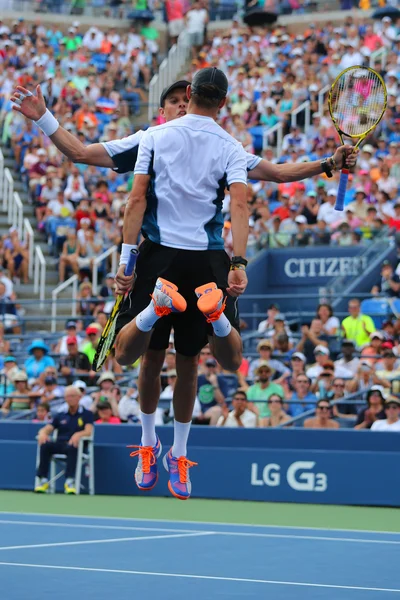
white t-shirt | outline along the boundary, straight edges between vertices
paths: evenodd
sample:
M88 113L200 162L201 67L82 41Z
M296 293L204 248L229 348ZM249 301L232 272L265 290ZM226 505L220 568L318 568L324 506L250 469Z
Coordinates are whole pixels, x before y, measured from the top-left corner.
M377 431L396 432L400 432L400 419L394 423L390 424L388 423L387 419L381 419L383 420L378 420L373 423L371 427L371 430Z
M339 319L337 317L333 316L332 315L322 327L322 329L326 332L327 332L335 328L338 328L340 325Z
M139 144L145 132L141 130L124 138L107 142L103 142L101 143L116 166L112 169L120 173L125 173L134 170L138 154ZM245 152L247 164L247 171L251 171L253 169L261 162L262 158L249 152Z
M246 408L244 412L241 416L240 419L243 424L244 428L252 428L257 427L257 418L256 414ZM222 427L220 426L236 428L239 427L238 423L234 415L234 411L231 411L228 416L225 422L223 416L220 417L217 423L217 427Z
M54 216L59 217L61 214L62 207L68 210L70 214L71 217L74 211L73 205L68 201L63 201L65 202L61 203L57 200L53 200L49 202L48 206L49 210L51 210Z
M207 12L205 9L201 9L197 10L193 9L189 10L186 16L187 20L187 29L188 33L203 33L207 18Z
M224 249L222 230L223 225L222 208L225 187L234 183L247 183L247 158L242 146L210 117L189 114L165 124L148 129L141 138L134 174L151 175L152 185L152 197L147 196L147 208L143 220L142 231L153 242L174 248L191 250Z
M332 206L329 202L325 202L320 208L318 212L318 220L323 220L329 225L334 222L337 221L343 217L343 212L335 210L334 206Z

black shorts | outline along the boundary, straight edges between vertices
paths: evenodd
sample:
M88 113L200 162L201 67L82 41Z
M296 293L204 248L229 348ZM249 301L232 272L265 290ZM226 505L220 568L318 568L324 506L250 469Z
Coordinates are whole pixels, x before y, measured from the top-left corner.
M154 327L149 346L150 349L163 350L168 348L171 329L174 329L175 350L185 356L196 356L208 342L208 336L213 335L213 329L197 306L197 298L194 289L209 282L215 282L225 295L230 264L230 259L224 250L215 250L195 251L170 248L145 240L140 246L136 269L137 278L134 288L126 298L117 321L117 332L148 306L157 278L161 277L177 285L179 292L187 302L187 310L182 313L173 313L158 320ZM232 325L239 331L239 316L237 299L227 295L225 314Z

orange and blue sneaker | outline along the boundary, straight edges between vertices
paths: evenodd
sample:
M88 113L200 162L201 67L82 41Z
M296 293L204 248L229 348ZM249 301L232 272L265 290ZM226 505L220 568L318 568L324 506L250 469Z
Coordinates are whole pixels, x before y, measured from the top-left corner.
M192 486L189 475L189 468L196 466L199 464L189 460L183 456L176 458L172 456L172 449L163 457L163 463L165 468L169 474L169 478L168 487L172 495L181 500L186 500L190 498Z
M179 294L177 286L170 282L162 278L158 278L156 282L154 290L151 296L153 300L155 313L160 317L165 316L173 312L177 313L185 311L187 305L186 301L181 294Z
M221 291L214 282L195 288L195 292L198 298L197 305L200 311L205 315L207 322L211 323L218 320L225 309L226 303L226 298L224 301L222 289Z
M155 487L158 479L158 473L157 460L161 454L162 450L162 446L159 438L157 435L157 441L154 447L148 446L128 446L128 448L136 448L138 449L130 454L131 457L138 456L138 464L135 471L135 481L138 488L144 491L149 491Z

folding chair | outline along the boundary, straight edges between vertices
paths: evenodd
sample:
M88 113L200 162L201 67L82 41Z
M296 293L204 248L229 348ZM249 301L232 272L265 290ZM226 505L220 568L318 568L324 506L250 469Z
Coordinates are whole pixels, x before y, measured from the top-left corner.
M85 473L88 479L88 489L89 495L95 495L94 464L94 441L93 436L87 437L81 437L78 447L75 477L76 494L78 495L84 487L82 483L82 472L85 468ZM50 465L49 493L54 494L56 491L56 481L65 475L65 464L67 457L65 454L53 454ZM40 460L40 447L38 443L36 457L36 469L38 468ZM57 431L54 430L52 442L57 440ZM35 475L35 488L39 483L39 478Z

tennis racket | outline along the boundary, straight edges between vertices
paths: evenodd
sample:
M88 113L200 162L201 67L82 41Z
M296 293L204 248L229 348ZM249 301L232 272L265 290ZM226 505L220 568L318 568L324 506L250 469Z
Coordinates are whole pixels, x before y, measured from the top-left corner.
M100 339L93 362L92 367L96 372L101 369L114 345L116 334L116 330L117 318L122 306L124 295L119 295L117 298L110 316L105 326ZM135 268L136 261L138 256L138 251L132 248L124 273L127 276L132 275Z
M329 93L328 104L331 117L343 145L343 136L358 140L354 147L356 149L365 138L380 122L385 112L387 104L387 90L383 79L377 72L367 67L355 66L343 70L336 78ZM349 173L348 169L342 168L335 209L341 211L344 207L344 201Z

